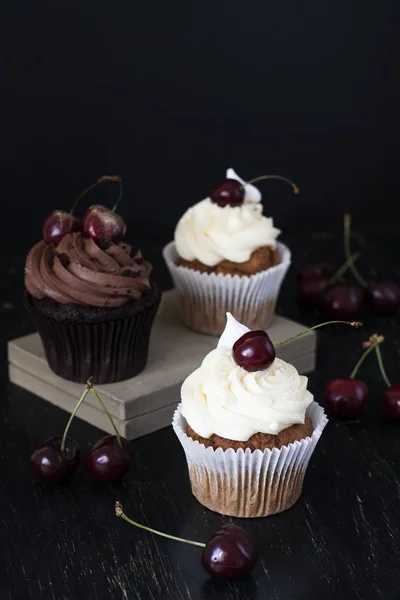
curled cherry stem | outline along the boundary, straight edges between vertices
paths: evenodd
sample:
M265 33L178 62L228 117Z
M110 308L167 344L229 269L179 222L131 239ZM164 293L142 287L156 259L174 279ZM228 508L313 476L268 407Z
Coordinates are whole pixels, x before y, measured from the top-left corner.
M359 328L363 325L360 321L356 321L352 322L339 320L333 320L335 321L330 321L318 324L303 331L299 333L284 340L274 344L275 348L281 346L297 338L302 336L311 331L324 326L332 324L343 324L351 326L355 328Z
M265 176L260 176L253 179L245 183L249 185L253 184L259 181L270 179L280 180L285 182L287 183L292 187L294 194L298 194L300 190L299 189L298 187L294 182L287 178L282 176L276 175L263 175Z
M61 444L60 451L64 452L67 436L69 430L73 419L84 401L88 393L90 388L88 384L80 399L77 404L68 421L65 429L64 432Z
M117 201L112 210L112 212L115 212L122 197L123 193L123 186L122 179L119 175L113 176L105 175L100 177L97 181L86 188L78 197L74 202L70 211L70 214L73 214L74 210L81 199L89 192L100 185L105 182L110 182L119 183L119 196Z
M381 351L379 347L379 346L378 342L374 347L376 352L376 355L378 363L381 373L383 379L388 387L391 387L391 383L386 373L386 371L383 362Z
M351 214L345 214L343 222L344 224L344 249L346 258L348 261L351 257L350 232L351 228ZM359 282L362 287L366 288L369 286L365 280L361 275L355 265L354 261L349 263L349 267L357 281Z
M334 283L342 277L349 268L351 268L351 264L353 263L360 258L361 254L358 252L349 257L345 262L337 271L332 277L330 280L330 283Z
M89 379L88 382L88 387L106 415L109 420L116 435L117 441L120 448L122 449L122 444L119 432L112 417L107 408L101 399L99 395L93 386L91 379Z
M123 511L123 506L118 500L115 505L115 510L116 516L121 518L130 524L138 528L145 530L149 532L172 540L181 542L204 548L206 545L205 543L193 541L178 537L170 535L148 527L134 521L127 517Z

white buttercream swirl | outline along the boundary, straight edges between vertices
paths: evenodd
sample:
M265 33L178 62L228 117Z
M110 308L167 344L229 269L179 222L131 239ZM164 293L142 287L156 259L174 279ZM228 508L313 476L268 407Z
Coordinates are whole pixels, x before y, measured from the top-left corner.
M249 372L238 366L233 359L232 344L249 329L239 323L228 312L228 322L217 348L209 353L203 361L201 366L184 381L181 391L182 403L182 413L188 423L198 435L207 438L214 434L236 441L246 441L256 433L277 434L282 430L297 423L304 423L306 410L314 397L307 389L307 377L299 375L295 367L278 358L265 370Z
M178 255L185 260L191 261L196 259L206 265L211 267L215 266L224 260L240 263L248 261L255 250L264 246L276 247L276 239L281 231L273 226L273 218L268 218L262 215L261 195L256 186L245 184L245 200L242 205L235 207L229 206L221 207L207 198L188 209L179 221L175 231L175 242ZM227 169L227 177L245 183L232 169Z

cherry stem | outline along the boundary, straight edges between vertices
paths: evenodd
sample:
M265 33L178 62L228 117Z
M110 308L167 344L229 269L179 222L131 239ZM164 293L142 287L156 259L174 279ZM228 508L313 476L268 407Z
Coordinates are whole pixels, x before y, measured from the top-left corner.
M382 340L376 342L367 348L360 358L353 370L350 376L351 379L354 379L359 369L369 354L380 344Z
M343 276L345 272L350 268L352 263L359 259L361 255L360 253L356 253L351 256L345 262L337 271L332 277L330 280L330 283L334 283Z
M300 190L299 189L298 187L294 182L287 178L282 176L276 175L267 175L263 176L260 176L255 178L251 180L246 183L248 185L253 184L259 181L269 179L274 179L283 181L289 184L293 189L294 194L298 194Z
M363 324L359 321L350 322L348 321L337 320L333 321L330 321L318 324L284 340L276 343L273 345L277 347L281 346L297 338L302 336L311 331L326 325L335 324L345 324L357 328L361 327Z
M378 363L381 373L382 376L385 382L388 387L391 387L391 383L386 373L383 362L381 351L379 347L379 343L375 344L375 349Z
M70 211L71 216L72 215L77 205L82 198L90 191L105 182L112 182L119 183L119 196L117 201L115 205L112 210L114 213L122 197L123 192L123 188L122 179L120 176L110 176L106 175L101 177L94 183L87 187L78 197L74 202Z
M138 528L145 530L149 532L169 539L181 542L204 548L207 545L203 543L185 539L167 534L153 529L138 523L134 521L127 517L123 511L122 505L118 500L115 505L115 510L116 516L121 518L130 524Z
M346 258L348 261L351 257L350 237L351 223L351 214L345 214L343 222L344 224L344 249ZM367 282L363 278L354 264L354 262L350 262L349 267L357 281L359 282L362 287L367 288L368 286Z
M119 432L112 417L107 408L101 399L97 392L93 386L93 384L89 378L88 382L88 386L90 390L94 396L96 400L100 405L104 413L105 413L109 420L115 432L118 444L121 449L122 449L122 444Z
M68 421L65 429L64 432L61 444L60 451L64 452L68 432L71 425L72 421L75 416L81 405L84 401L90 389L89 384L87 384L87 388L86 388L77 404Z

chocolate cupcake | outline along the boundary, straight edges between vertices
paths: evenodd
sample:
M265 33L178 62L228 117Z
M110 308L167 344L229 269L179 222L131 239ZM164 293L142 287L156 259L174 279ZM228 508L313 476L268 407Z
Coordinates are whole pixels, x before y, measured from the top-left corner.
M229 312L253 329L266 328L271 322L282 281L290 264L290 250L276 240L280 231L274 227L273 220L263 215L260 192L257 188L244 182L232 169L228 169L226 180L211 192L210 196L187 210L178 223L173 241L164 248L164 257L171 273L178 294L182 319L190 327L202 333L221 334L225 325L225 313Z
M161 299L160 292L151 277L152 267L143 257L139 249L127 243L103 237L89 237L83 225L83 230L64 234L55 244L41 241L34 245L27 257L25 269L25 290L24 302L40 335L49 366L58 375L71 381L82 383L92 376L96 384L110 383L134 377L143 370L147 362L151 328Z
M186 454L192 491L196 498L206 507L222 514L238 517L261 517L281 512L291 507L298 499L301 493L304 477L311 455L327 422L324 412L307 389L307 377L299 375L295 368L281 359L272 357L267 368L242 367L233 353L234 343L249 331L229 314L227 326L216 348L205 357L201 366L184 381L181 392L182 401L174 415L173 426Z

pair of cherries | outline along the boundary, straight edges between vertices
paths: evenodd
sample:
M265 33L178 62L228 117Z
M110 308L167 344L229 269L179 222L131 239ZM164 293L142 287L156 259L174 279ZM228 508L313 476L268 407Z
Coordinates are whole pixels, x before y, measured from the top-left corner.
M340 378L336 378L328 382L325 387L324 394L324 401L327 408L333 415L343 418L355 418L360 416L364 409L369 399L369 390L367 385L364 381L355 378L358 371L367 356L374 351L376 354L377 360L383 379L387 386L381 398L381 406L384 412L393 420L400 421L400 384L392 385L386 373L383 363L382 357L379 346L384 340L383 336L379 336L375 334L363 345L366 349L359 360L350 377Z
M86 460L86 470L95 480L112 483L121 479L126 475L131 463L130 443L120 436L112 417L94 387L91 379L89 379L86 388L69 419L63 435L55 436L45 441L42 446L33 452L29 460L29 469L36 479L43 483L55 484L67 481L76 470L79 464L81 455L78 443L67 435L72 422L88 393L91 392L110 421L116 435L109 435L97 441L90 450Z
M300 268L299 279L298 293L301 300L307 303L321 306L325 313L332 318L354 318L360 314L366 298L368 303L375 314L384 315L394 314L400 306L400 289L393 281L372 281L364 285L340 283L333 283L334 271L332 265L324 261L307 262Z
M105 239L109 239L115 243L117 243L122 239L126 232L126 224L120 215L115 212L116 209L122 196L122 179L118 176L103 176L96 182L90 186L78 197L69 213L59 210L55 210L45 219L42 232L44 241L48 244L52 244L57 245L65 235L72 233L81 231L86 238L92 238L96 243L100 243ZM94 205L88 208L81 222L73 213L78 202L92 189L102 183L111 181L119 183L120 187L120 193L119 198L113 209L109 209L101 205Z

